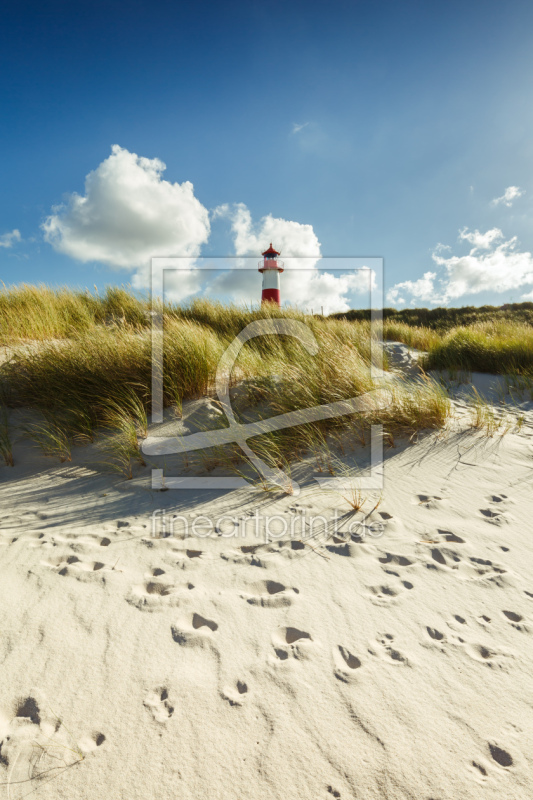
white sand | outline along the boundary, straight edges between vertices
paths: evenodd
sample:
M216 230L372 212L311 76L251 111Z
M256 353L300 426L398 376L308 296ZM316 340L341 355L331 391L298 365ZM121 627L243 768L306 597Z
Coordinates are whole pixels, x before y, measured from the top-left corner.
M268 800L340 798L438 800L465 798L525 799L532 797L533 691L533 428L528 417L521 431L491 438L469 431L461 410L447 432L387 451L383 500L368 522L384 522L384 535L357 542L314 541L313 549L287 536L264 545L250 526L247 539L222 536L151 538L152 511L210 516L258 514L288 519L350 509L340 497L314 490L294 497L243 490L231 492L151 492L148 468L131 481L94 472L88 450L77 449L70 465L41 457L26 444L17 444L15 468L0 467L0 667L0 797L87 800L205 799Z

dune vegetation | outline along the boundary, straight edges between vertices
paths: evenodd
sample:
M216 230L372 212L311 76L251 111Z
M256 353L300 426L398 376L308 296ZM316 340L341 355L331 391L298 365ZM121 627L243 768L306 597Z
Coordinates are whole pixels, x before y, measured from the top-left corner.
M475 371L497 374L518 375L533 375L533 324L516 320L496 319L491 321L479 321L467 326L461 325L443 333L427 327L414 326L398 322L384 322L384 338L388 340L401 341L409 346L426 352L426 356L420 361L424 369Z
M426 352L427 356L420 364L426 369L442 369L486 372L495 374L528 375L533 372L533 303L526 302L498 307L489 306L456 308L412 309L383 309L383 335L386 340L400 341L413 348ZM359 324L369 319L369 310L353 310L342 314L332 315L337 319L343 319Z
M427 353L426 368L474 370L497 373L526 374L533 368L533 302L496 306L453 308L383 310L383 333L385 339L399 341ZM110 287L103 293L24 285L0 289L0 345L9 346L20 344L82 340L84 336L94 338L98 342L88 349L101 348L105 360L108 347L131 352L125 343L129 336L151 330L152 307L148 298L134 294L128 287ZM235 336L251 321L273 315L298 319L318 330L340 338L343 342L354 345L363 358L369 361L369 310L354 310L325 318L306 315L296 309L251 308L227 305L199 299L185 305L167 303L161 308L167 328L181 322L175 329L179 341L191 339L193 349L211 332L217 340L204 341L204 350L217 359L220 346ZM205 385L205 372L209 358L207 354L197 379L186 378L188 358L182 360L185 374L181 374L177 390L185 397L199 390L197 383ZM272 355L272 344L256 341L252 349ZM105 370L97 369L99 381Z
M478 322L468 327L455 327L442 337L440 341L432 344L428 349L427 367L434 369L457 369L502 374L518 374L527 375L533 373L533 325L519 321L498 320Z
M383 309L383 318L385 322L396 323L402 323L412 327L428 328L443 333L460 326L470 326L477 323L490 322L524 322L533 325L533 302L528 301L521 303L513 303L500 306L477 306L422 308L407 308L401 309L387 308ZM361 321L370 319L370 311L366 309L358 309L331 315L337 318L343 318L352 321Z
M35 438L64 460L69 460L69 443L92 441L100 430L119 431L126 452L137 436L142 437L150 411L152 356L151 308L149 302L122 288L109 288L104 295L26 286L0 292L0 337L10 350L0 369L0 385L6 406L34 408L42 413L44 422L34 432ZM298 340L289 336L260 336L246 343L239 354L230 382L247 385L250 405L261 404L267 416L352 398L374 390L378 386L371 376L371 323L308 316L295 309L281 310L275 307L249 308L198 300L183 306L169 304L158 309L163 314L164 336L163 405L180 409L185 400L214 394L214 380L220 357L238 333L251 321L271 317L303 321L313 334L319 347L316 354L309 354ZM383 421L388 435L441 427L449 413L449 401L437 383L428 379L413 384L397 381L388 390L388 403L365 413L364 424ZM340 425L361 424L354 415L312 426L317 437ZM294 431L271 435L285 450L297 447Z

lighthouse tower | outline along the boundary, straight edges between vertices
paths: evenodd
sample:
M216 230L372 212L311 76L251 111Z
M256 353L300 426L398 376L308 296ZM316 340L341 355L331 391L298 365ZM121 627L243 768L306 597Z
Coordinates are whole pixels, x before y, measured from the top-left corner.
M262 303L274 303L281 306L280 287L280 275L284 270L284 263L277 258L281 254L273 248L272 243L270 243L270 247L262 253L263 261L259 261L259 272L263 274L262 289Z

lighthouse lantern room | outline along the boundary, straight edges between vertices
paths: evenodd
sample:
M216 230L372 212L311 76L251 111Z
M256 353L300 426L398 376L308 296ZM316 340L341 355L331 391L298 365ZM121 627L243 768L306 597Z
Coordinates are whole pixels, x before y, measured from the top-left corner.
M284 270L284 263L278 259L280 252L274 249L271 242L269 248L262 253L263 261L259 261L259 272L263 274L262 289L262 303L274 303L278 306L281 306L280 285L280 275Z

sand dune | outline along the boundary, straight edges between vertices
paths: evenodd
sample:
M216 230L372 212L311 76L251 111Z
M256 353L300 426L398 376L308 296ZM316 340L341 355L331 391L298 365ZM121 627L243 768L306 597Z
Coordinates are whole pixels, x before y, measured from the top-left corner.
M384 497L362 527L356 525L376 504L370 499L357 515L340 496L307 487L298 497L247 489L227 493L151 491L148 467L130 482L94 471L86 449L76 450L72 464L58 464L19 443L14 468L2 467L0 559L1 664L0 699L0 775L4 797L22 798L32 791L41 798L145 800L149 798L325 798L383 798L387 799L530 798L533 732L533 592L531 530L533 511L533 424L527 415L521 430L490 438L468 428L468 411L459 404L447 430L386 450ZM307 538L311 517L338 512L338 532ZM203 517L217 521L211 536L197 536ZM172 535L157 539L163 510Z

